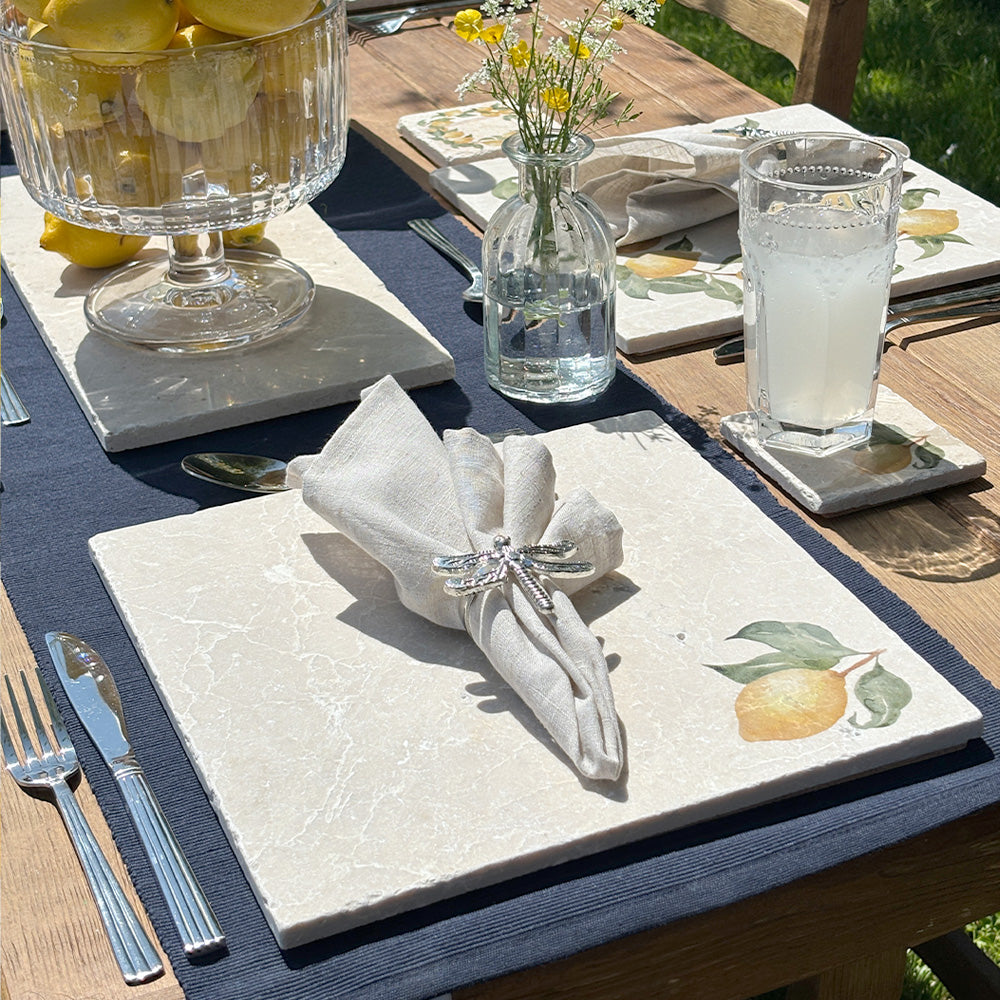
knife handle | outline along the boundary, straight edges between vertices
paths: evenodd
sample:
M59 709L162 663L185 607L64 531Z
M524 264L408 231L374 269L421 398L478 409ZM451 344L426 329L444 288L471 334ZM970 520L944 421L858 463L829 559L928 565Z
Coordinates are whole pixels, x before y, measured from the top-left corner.
M225 936L185 856L157 802L140 766L134 763L121 763L112 768L134 821L142 843L150 859L155 874L183 943L185 952L189 954L201 953L221 946L225 943Z

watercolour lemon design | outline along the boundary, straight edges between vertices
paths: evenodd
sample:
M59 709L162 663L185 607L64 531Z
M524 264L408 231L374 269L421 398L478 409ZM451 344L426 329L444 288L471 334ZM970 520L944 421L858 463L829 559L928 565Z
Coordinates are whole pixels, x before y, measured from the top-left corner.
M424 131L428 140L454 149L477 153L489 150L498 150L504 138L516 129L516 122L507 108L498 101L471 107L457 107L435 112L427 117L416 120L416 126ZM504 128L504 119L508 124Z
M922 250L919 260L934 256L942 252L946 243L959 243L970 245L968 240L956 233L960 223L956 209L923 207L927 196L939 196L941 192L932 188L915 188L902 192L901 208L897 226L900 241L911 241Z
M706 264L687 235L674 243L659 250L646 250L641 246L631 248L630 253L618 255L624 262L617 265L616 274L619 292L637 299L651 299L651 293L668 294L701 293L711 298L741 305L743 300L742 280L740 275L731 273L731 268L741 259L738 253L726 258L719 264ZM719 274L728 276L731 280L721 280Z
M945 457L944 451L936 445L928 444L925 437L914 438L895 426L874 422L868 444L852 450L852 462L860 471L874 475L886 475L899 472L906 468L927 469L936 467Z
M704 665L743 686L734 704L741 738L749 742L805 739L828 729L845 716L848 705L848 676L862 668L869 668L854 681L853 694L868 713L863 722L856 711L846 722L857 731L893 725L913 696L908 682L887 670L878 659L886 650L860 651L842 645L827 629L807 622L755 621L728 638L755 641L772 649L742 663Z

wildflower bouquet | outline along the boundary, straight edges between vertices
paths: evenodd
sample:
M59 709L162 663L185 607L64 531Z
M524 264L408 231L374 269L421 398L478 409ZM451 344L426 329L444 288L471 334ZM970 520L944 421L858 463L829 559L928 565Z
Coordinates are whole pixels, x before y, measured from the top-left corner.
M471 91L484 91L514 112L525 149L538 153L565 151L573 135L581 133L608 114L610 106L619 96L601 78L605 66L625 51L614 36L624 25L624 14L629 14L641 23L652 24L658 0L596 0L594 7L585 7L578 18L558 21L556 33L546 35L549 19L541 10L541 0L536 2L527 21L526 37L522 37L523 20L517 14L528 6L527 0L485 0L481 10L466 9L455 17L455 31L468 42L485 46L485 58L480 68L462 81L458 89L462 96ZM615 125L637 118L630 100L613 120ZM486 26L484 16L493 22Z

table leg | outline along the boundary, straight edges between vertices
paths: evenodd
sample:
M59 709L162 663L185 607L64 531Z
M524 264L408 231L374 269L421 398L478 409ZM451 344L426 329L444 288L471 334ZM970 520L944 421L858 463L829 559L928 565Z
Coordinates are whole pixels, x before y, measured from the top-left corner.
M887 951L838 966L789 986L785 1000L899 1000L902 991L906 960L906 949L892 949Z

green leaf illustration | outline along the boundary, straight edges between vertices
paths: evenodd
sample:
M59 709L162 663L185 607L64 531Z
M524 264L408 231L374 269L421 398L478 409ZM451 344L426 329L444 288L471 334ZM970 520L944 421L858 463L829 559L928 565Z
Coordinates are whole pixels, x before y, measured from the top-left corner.
M967 239L952 233L935 235L907 237L921 248L922 252L918 260L936 256L943 250L945 244L950 242L971 245Z
M914 443L910 436L894 425L885 424L875 421L872 426L869 444L885 443L908 446Z
M906 681L885 669L876 658L874 666L859 678L855 686L854 693L871 714L871 718L866 722L862 723L858 721L856 712L848 721L851 725L858 729L882 728L893 724L899 717L902 710L912 699L912 690Z
M726 301L741 305L743 301L743 291L740 283L721 281L712 277L708 277L705 292L710 298Z
M707 279L703 276L682 276L651 279L648 284L651 290L665 294L682 294L705 291Z
M628 268L623 266L617 266L616 272L619 291L630 297L638 299L650 299L650 283L648 279L636 274Z
M497 198L504 201L518 192L519 188L517 178L508 178L497 183L492 190L492 194Z
M829 657L822 659L803 660L779 651L764 654L742 663L724 664L703 664L739 684L746 684L768 674L790 669L829 670L839 662L839 657Z
M901 198L901 210L906 211L922 207L925 196L929 194L936 196L940 196L940 191L932 188L913 188L903 192Z
M763 643L807 664L821 661L825 663L832 658L834 663L846 656L858 655L859 651L844 646L827 630L819 626L805 622L758 621L745 626L729 638L740 638Z
M918 444L912 450L913 459L912 465L917 468L928 469L936 467L945 457L944 450L937 446L925 444Z

